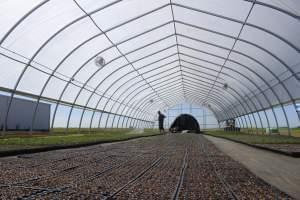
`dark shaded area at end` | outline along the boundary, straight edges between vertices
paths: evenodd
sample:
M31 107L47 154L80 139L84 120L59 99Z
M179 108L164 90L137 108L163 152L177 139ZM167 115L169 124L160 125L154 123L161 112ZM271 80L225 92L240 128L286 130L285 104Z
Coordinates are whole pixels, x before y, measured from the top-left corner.
M192 115L186 114L182 114L178 116L171 125L170 128L170 132L180 132L185 130L189 132L200 133L200 127L197 121Z

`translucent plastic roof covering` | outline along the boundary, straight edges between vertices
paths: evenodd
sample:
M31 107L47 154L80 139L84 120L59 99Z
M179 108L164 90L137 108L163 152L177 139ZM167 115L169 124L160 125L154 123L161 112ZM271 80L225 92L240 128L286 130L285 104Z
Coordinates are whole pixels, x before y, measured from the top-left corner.
M263 110L286 103L294 103L300 99L300 53L300 0L294 0L161 0L39 0L0 0L0 90L10 93L12 97L16 95L26 95L36 99L72 106L77 106L94 110L99 110L124 116L142 117L142 113L151 116L158 110L184 102L206 106L215 114L219 121ZM106 62L105 67L98 67L94 61L97 56L103 57Z

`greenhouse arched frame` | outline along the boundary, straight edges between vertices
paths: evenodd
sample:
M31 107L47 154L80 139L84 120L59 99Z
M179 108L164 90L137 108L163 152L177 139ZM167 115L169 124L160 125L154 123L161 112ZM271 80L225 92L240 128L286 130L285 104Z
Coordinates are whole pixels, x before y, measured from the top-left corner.
M9 128L9 121L13 116L12 111L16 97L35 101L30 119L30 132L34 131L38 120L39 107L43 103L51 104L50 128L61 127L68 129L74 128L91 130L97 128L126 128L131 127L152 128L157 117L157 111L166 109L184 102L205 107L211 111L219 123L235 118L240 127L250 129L257 133L262 132L266 128L286 128L286 134L291 135L293 127L299 126L300 116L300 2L296 0L283 1L277 0L232 0L228 1L216 0L106 0L102 1L90 0L11 0L0 2L0 88L1 94L8 96L7 106L4 112L0 112L0 119L3 135ZM97 65L97 59L104 63Z

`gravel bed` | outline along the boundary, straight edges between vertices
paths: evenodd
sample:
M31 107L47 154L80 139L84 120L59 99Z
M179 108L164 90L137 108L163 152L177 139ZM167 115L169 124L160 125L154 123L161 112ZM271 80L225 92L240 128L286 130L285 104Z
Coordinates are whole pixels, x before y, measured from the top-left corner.
M0 199L131 199L208 199L292 199L292 198L258 178L239 163L227 156L201 135L193 134L174 134L136 140L108 145L98 145L82 148L62 150L25 155L17 157L0 158Z
M186 150L186 141L179 140L181 141L174 141L174 143L170 150L166 153L165 158L157 167L150 171L146 174L135 184L125 189L116 196L117 199L170 199L173 197L175 189L176 189L176 185L180 178L180 172L182 165L183 160Z
M200 141L198 138L191 137L191 140L188 151L189 152L188 156L187 167L181 190L179 195L179 199L231 199L230 194L226 190L221 182L213 171L211 164L207 156L203 151L201 143L204 138L202 136Z

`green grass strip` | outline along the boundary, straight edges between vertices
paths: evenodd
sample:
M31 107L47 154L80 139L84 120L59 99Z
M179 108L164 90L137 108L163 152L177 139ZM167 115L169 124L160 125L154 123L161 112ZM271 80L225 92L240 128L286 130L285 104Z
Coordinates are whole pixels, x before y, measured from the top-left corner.
M215 131L209 131L205 133L213 136L218 136L226 138L243 142L253 144L300 144L300 138L296 137L279 135L262 135L248 134L241 132L235 132Z
M15 136L14 137L8 136L0 139L0 151L14 150L19 149L27 149L40 147L55 146L82 144L99 142L116 141L120 141L129 139L134 138L149 136L159 135L159 132L155 130L148 130L142 133L139 133L131 130L126 132L121 132L113 131L111 132L107 131L103 133L103 132L84 133L78 134L79 133L63 134L57 134L41 136L42 135L36 136L23 136L19 137Z

